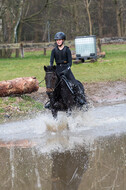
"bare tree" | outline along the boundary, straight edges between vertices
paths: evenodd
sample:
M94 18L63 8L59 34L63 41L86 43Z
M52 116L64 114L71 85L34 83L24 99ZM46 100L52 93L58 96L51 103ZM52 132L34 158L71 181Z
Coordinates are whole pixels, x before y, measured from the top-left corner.
M89 25L90 35L92 35L92 22L91 18L90 9L89 8L92 0L82 0L84 1L84 5L87 11L89 21Z
M104 2L104 0L98 0L98 18L99 32L99 36L102 37L103 35L103 10L104 6L103 8Z
M0 31L1 41L3 43L12 43L16 42L17 38L17 29L21 19L22 13L23 0L17 1L19 0L12 1L14 0L2 0L1 3L1 15L2 27ZM1 56L4 57L9 57L11 56L12 50L2 50Z
M125 10L126 12L125 1L121 0L113 0L114 2L116 13L117 28L118 34L119 37L123 36L125 32L124 33L125 29L125 27L124 16L123 18L124 14L123 14Z

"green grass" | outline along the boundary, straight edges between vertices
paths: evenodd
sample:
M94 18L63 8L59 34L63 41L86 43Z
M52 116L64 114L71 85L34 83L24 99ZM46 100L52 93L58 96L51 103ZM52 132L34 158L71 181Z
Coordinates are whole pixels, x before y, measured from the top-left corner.
M17 111L17 109L20 115L21 112L26 113L33 110L39 111L40 109L40 112L43 108L43 107L42 103L38 102L37 102L30 97L26 95L23 95L19 97L8 97L4 98L0 97L0 113L8 113L15 114Z
M101 59L100 57L97 62L91 63L80 64L78 68L78 65L74 66L73 71L75 74L76 78L78 78L82 81L90 82L103 81L109 81L122 80L126 79L126 44L122 44L124 45L106 45L102 46L102 51L105 51L106 53L106 54L105 58Z
M101 58L96 61L98 62L91 63L87 63L73 64L72 67L72 71L77 79L81 81L82 82L89 82L108 81L122 80L126 79L126 44L123 44L119 45L103 45L101 50L106 52L106 54L105 58L101 59ZM0 59L0 81L5 80L10 80L19 77L21 77L36 76L39 82L44 79L45 74L43 68L44 65L49 65L49 63L51 51L47 51L47 55L45 56L44 56L42 51L36 51L32 52L25 52L25 58L17 58L13 57L9 59ZM45 82L41 82L41 86L45 86Z
M47 54L48 52L47 56L43 56L41 51L38 52L26 52L25 54L25 58L15 58L13 57L9 59L0 59L0 81L5 80L10 80L15 78L22 77L36 76L39 81L41 81L44 77L45 74L43 68L44 65L48 65L49 63L49 59L50 53L48 50Z

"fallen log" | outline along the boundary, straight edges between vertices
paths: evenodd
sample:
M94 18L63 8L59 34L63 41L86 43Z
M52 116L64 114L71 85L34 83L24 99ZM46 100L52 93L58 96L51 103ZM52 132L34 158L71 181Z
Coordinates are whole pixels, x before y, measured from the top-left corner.
M20 94L20 95L28 93L31 93L38 90L39 88L39 84L36 78L37 77L24 77L22 78L18 78L11 80L5 81L1 81L0 84L0 97L3 97L11 95L15 95Z

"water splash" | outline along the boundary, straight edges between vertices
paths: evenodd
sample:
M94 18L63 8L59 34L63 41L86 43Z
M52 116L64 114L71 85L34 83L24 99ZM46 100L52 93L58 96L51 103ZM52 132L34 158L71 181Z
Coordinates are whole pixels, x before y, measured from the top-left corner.
M84 143L88 145L94 142L94 139L101 136L105 136L113 134L118 134L126 132L126 104L118 104L118 105L98 107L96 108L91 108L85 112L77 110L73 110L70 116L60 111L57 119L54 119L50 113L40 114L31 119L20 121L8 123L0 125L0 139L6 141L13 141L17 140L28 139L32 141L38 148L43 152L55 150L73 149L76 146Z

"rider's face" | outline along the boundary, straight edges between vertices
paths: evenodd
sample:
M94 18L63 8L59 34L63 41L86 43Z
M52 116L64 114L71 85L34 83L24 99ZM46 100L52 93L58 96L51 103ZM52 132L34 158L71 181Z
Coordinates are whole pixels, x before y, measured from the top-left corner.
M57 40L56 41L56 42L58 46L62 45L64 40L60 39L59 39Z

